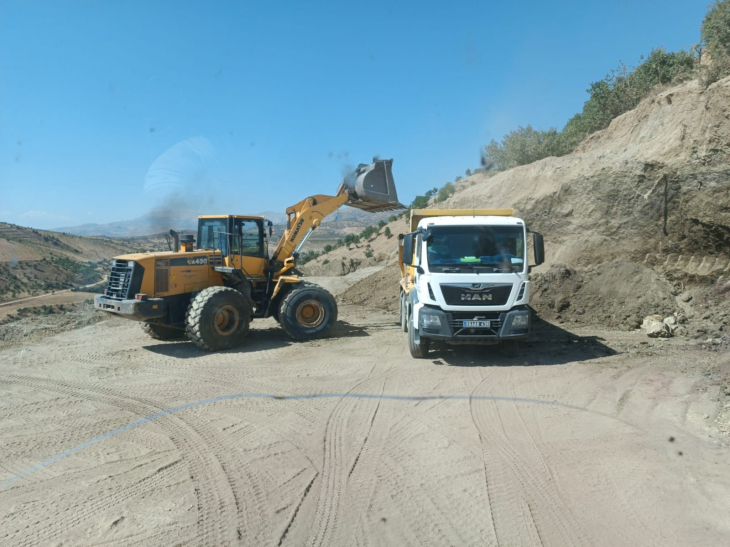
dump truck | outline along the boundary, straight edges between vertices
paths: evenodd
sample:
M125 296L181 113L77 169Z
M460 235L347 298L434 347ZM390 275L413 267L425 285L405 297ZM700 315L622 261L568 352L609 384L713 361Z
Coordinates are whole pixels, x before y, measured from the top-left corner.
M297 259L304 244L326 216L346 205L372 213L405 208L398 201L392 173L392 160L375 160L370 164L361 164L341 182L336 195L312 195L286 209L287 225L273 252L268 251L274 224L262 216L240 215L201 215L198 219L197 235L179 235L174 230L170 231L175 246L170 251L133 254L115 257L104 294L95 296L94 306L98 310L141 322L146 332L153 338L160 340L188 339L202 349L215 351L233 348L243 343L253 319L274 317L292 339L301 341L324 337L337 320L337 305L332 295L322 288L304 281L296 270Z
M416 209L410 213L410 232L399 237L400 289L400 315L402 331L407 332L410 354L417 359L427 357L432 341L439 340L452 344L501 344L504 352L513 357L518 354L520 341L528 338L530 330L530 311L528 307L530 288L528 273L532 266L544 263L544 242L541 233L531 232L534 264L527 264L528 228L523 220L515 217L513 209Z

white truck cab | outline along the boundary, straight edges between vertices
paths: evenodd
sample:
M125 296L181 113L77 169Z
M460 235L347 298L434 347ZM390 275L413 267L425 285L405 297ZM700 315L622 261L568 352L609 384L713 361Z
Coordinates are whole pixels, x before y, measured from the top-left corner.
M440 339L449 343L478 344L501 344L509 355L516 355L519 341L528 338L530 327L530 311L528 307L530 293L529 268L527 253L528 231L524 221L513 216L513 209L477 210L427 210L411 210L411 232L402 237L400 247L401 277L401 325L408 335L411 354L418 358L427 356L431 340ZM544 262L544 244L541 234L532 231L535 265Z

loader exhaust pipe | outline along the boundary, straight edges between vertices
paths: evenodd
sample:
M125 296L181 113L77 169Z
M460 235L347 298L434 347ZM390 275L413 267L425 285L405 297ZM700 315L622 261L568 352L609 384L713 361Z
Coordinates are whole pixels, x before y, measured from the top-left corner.
M347 192L349 196L346 205L372 213L391 210L405 209L406 207L398 202L397 194L392 173L393 159L385 160L374 159L370 165L361 164L351 173L344 178L338 192L338 196L343 192Z

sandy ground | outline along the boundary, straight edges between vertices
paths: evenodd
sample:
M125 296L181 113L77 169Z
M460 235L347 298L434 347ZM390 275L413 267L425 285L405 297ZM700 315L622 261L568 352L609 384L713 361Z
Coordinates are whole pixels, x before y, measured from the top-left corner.
M489 348L439 348L426 360L412 360L395 317L366 307L344 306L331 337L311 343L293 344L271 319L256 324L247 347L216 354L198 352L190 343L161 343L146 338L138 324L115 319L0 351L0 543L7 545L577 545L730 545L730 478L728 438L720 430L730 416L719 374L729 366L727 354L697 349L677 340L654 342L631 332L569 332L543 322L520 358L510 361Z

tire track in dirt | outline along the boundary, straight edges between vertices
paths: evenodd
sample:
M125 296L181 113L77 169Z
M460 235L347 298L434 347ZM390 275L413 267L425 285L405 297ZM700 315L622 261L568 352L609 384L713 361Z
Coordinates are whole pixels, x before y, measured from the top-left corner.
M525 432L520 430L520 417L514 414L514 406L510 409L491 401L472 399L470 403L471 414L481 440L487 488L497 542L502 545L533 545L536 537L553 545L575 545L594 544L586 539L580 526L554 488L549 475L545 473L544 461L539 453L525 441ZM471 396L489 396L492 386L487 383L489 378L507 375L510 369L499 369L500 373L492 372L474 387Z
M200 435L200 427L194 427L176 415L167 415L158 420L158 425L167 431L170 439L178 448L179 452L188 466L198 502L198 544L215 545L234 543L238 539L237 520L231 512L235 507L236 513L240 507L249 508L248 503L242 505L237 502L228 472L230 465L224 465L219 458L226 452L221 451L217 454L209 448L213 436L209 434ZM85 385L69 385L62 381L18 376L9 376L10 381L91 400L126 410L138 416L147 416L165 410L153 402L131 398L104 387ZM244 484L240 484L242 497L250 488ZM256 529L251 515L245 520L251 523L251 529ZM251 492L253 500L260 496L255 492ZM263 512L260 505L256 505L257 512Z
M174 468L181 460L177 459L159 466L153 471L139 479L130 481L128 478L123 484L109 484L105 481L98 485L90 485L85 488L84 502L80 503L77 494L73 491L54 500L55 504L59 509L50 519L54 526L39 527L29 530L27 535L22 534L23 530L15 530L14 535L7 538L19 547L29 547L45 544L63 537L66 533L78 528L91 519L120 505L132 503L136 499L142 497L151 492L156 492L168 486L171 478L179 472Z
M306 545L340 545L347 531L341 520L351 520L352 508L344 501L349 499L348 481L371 433L374 420L381 403L381 398L358 399L344 396L338 401L328 418L323 443L321 485L314 516L306 541ZM367 378L357 383L345 393L349 394L368 385L378 386L381 395L388 378L397 372L389 368L384 371L372 374L378 364L376 362ZM363 430L352 431L347 427L349 418L357 410L364 411L372 417ZM346 452L348 447L353 441L357 446L357 454L350 465L347 465Z

